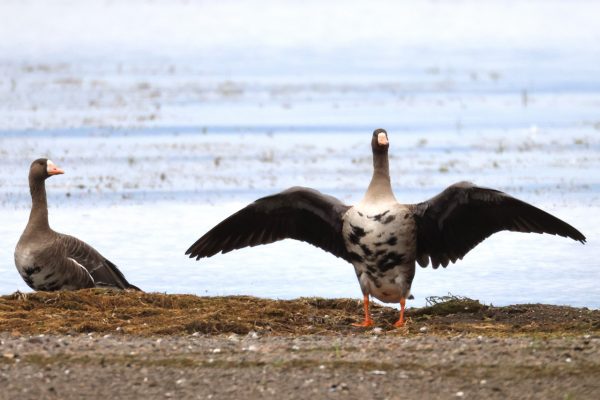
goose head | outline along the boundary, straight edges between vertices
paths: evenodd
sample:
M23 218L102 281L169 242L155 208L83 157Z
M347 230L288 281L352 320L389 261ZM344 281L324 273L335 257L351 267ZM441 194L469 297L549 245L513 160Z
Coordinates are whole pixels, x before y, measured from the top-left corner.
M389 147L389 142L387 132L383 129L379 128L374 131L371 144L372 145L372 149L374 153L386 153Z
M51 176L56 175L62 174L65 172L50 160L45 158L41 158L34 161L31 165L29 174L29 178L37 181L41 180L43 181Z

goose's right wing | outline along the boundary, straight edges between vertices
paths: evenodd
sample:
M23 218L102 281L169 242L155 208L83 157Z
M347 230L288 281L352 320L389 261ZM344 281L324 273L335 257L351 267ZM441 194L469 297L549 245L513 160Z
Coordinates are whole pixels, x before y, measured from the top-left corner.
M280 193L259 199L225 219L196 241L186 252L190 257L198 259L212 256L220 252L225 253L246 247L271 243L288 238L304 241L344 259L348 259L347 253L342 234L342 218L344 214L350 207L345 205L335 198L309 188L294 187Z

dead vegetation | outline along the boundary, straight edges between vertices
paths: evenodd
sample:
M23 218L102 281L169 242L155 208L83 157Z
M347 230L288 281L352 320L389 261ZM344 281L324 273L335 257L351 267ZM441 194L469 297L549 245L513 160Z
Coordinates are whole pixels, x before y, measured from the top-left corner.
M192 295L169 295L156 293L122 292L98 289L67 292L40 292L24 294L20 293L0 297L0 331L14 334L39 334L114 333L142 335L185 335L197 332L204 334L246 334L253 331L274 335L305 335L309 334L332 335L360 333L365 329L351 327L362 317L362 305L358 300L344 299L303 298L292 300L272 300L241 296L217 297L200 297ZM392 323L397 320L397 309L373 305L373 318L383 334L424 335L509 336L513 335L570 336L585 334L600 334L600 311L548 305L519 305L503 307L486 306L474 300L452 296L429 298L427 307L408 309L409 324L403 329L394 329Z

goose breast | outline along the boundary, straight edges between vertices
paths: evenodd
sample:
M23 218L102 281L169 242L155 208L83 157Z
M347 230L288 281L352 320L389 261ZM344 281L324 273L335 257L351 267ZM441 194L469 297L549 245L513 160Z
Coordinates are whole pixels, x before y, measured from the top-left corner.
M346 246L349 253L363 293L368 293L385 302L395 302L408 296L414 273L414 263L416 250L415 231L415 222L411 212L407 207L396 203L379 205L360 205L352 208L344 215L343 233Z

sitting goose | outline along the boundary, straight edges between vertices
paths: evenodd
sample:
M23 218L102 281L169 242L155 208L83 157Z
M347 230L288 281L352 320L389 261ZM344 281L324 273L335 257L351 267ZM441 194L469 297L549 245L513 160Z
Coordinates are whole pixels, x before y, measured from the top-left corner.
M32 207L28 223L15 249L15 264L20 274L29 287L35 290L51 291L58 290L72 290L96 287L112 287L122 289L141 290L129 283L115 265L86 243L74 237L55 232L49 226L45 181L48 177L65 173L50 160L46 159L38 159L31 164L29 175L29 183L32 200Z
M369 310L369 294L384 302L400 302L400 318L394 325L403 327L405 302L409 295L415 272L415 261L425 268L431 262L434 268L454 263L487 237L502 230L524 232L547 233L567 237L585 243L585 236L572 226L533 206L497 190L479 187L467 182L454 184L430 200L417 204L399 204L394 195L390 184L388 153L389 144L386 130L378 129L373 132L372 145L374 172L365 196L357 205L350 207L336 199L309 188L296 187L257 200L224 220L195 242L186 252L192 258L198 259L250 246L265 244L288 238L305 241L353 264L364 298L364 322L353 325L367 327L373 325Z

